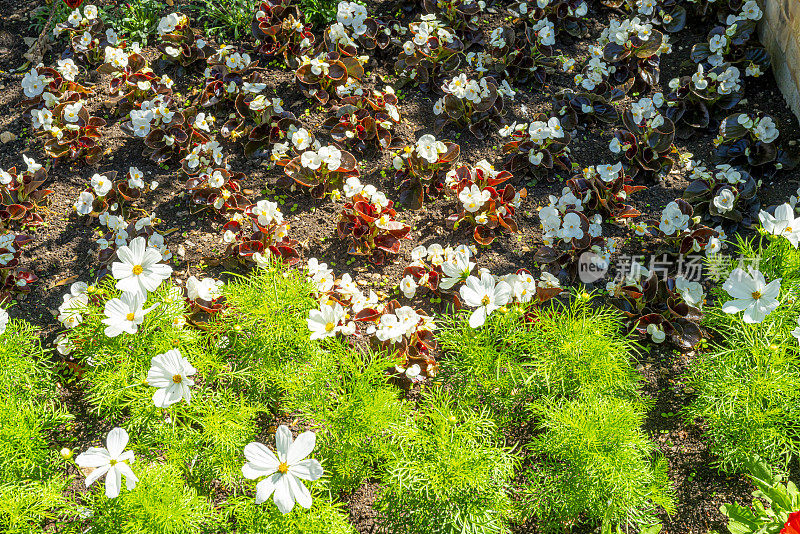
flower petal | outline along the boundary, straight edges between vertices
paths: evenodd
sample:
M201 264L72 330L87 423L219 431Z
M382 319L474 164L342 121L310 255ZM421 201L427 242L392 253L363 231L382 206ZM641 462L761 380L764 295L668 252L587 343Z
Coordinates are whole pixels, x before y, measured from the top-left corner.
M289 487L296 502L304 508L309 509L312 504L312 498L310 492L301 480L291 475L285 477L288 481Z
M244 454L246 458L253 465L251 466L257 469L270 470L277 471L280 462L274 453L266 446L257 442L251 442L244 447Z
M320 478L324 471L319 461L312 459L308 459L300 462L289 467L289 473L305 480L314 481Z
M122 453L127 445L129 440L129 436L125 429L118 427L116 427L109 432L106 440L108 452L112 458L118 458Z
M108 472L111 467L108 463L99 467L95 469L86 477L85 482L85 487L88 488L96 481L98 480Z
M316 441L316 436L314 432L307 431L300 434L294 442L290 446L286 458L286 464L293 465L298 463L310 454L314 449Z
M111 457L105 448L96 447L92 447L86 451L80 454L76 458L76 464L81 467L94 468L109 464Z
M277 481L275 490L273 500L281 513L286 514L290 512L294 508L295 500L289 485L289 476L282 475Z
M105 490L106 498L113 499L119 496L121 487L121 473L116 465L115 466L111 466L106 477Z
M280 460L285 461L288 455L291 446L293 442L292 433L286 425L282 425L278 427L275 435L277 455Z

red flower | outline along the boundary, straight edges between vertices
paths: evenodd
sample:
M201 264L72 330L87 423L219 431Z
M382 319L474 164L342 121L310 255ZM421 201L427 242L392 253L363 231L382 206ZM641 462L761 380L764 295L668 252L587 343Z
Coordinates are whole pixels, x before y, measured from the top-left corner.
M790 514L786 523L784 527L780 532L780 534L800 534L800 511L797 511Z
M72 9L76 9L82 4L83 0L63 0L66 5Z

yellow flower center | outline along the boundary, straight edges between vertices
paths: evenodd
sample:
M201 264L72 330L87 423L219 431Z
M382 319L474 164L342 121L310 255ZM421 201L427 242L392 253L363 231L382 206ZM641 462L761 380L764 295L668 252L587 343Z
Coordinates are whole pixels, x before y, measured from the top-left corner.
M126 320L129 321L133 321L135 318L135 314L133 313L128 313L126 316Z
M278 467L278 472L285 474L288 472L289 466L286 462L280 462L279 466Z
M334 323L330 322L328 322L325 327L326 332L331 332L335 327Z
M143 267L140 265L135 265L132 270L132 273L137 276L142 274L143 272Z
M111 459L109 463L110 463L111 466L114 466L117 462L117 460L113 459Z
M178 374L177 374L173 376L172 379L174 383L178 384L182 382L182 376Z
M753 291L751 295L754 300L756 300L760 299L762 295L760 291Z
M484 296L481 301L484 306L488 306L490 304L491 300L490 300L489 296Z

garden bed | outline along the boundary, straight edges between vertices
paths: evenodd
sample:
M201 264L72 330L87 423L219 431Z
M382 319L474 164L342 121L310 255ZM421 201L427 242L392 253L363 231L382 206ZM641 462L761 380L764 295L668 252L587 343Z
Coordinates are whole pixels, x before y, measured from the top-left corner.
M159 165L143 154L144 142L122 126L128 119L108 104L110 74L97 72L78 56L79 79L97 91L83 100L85 109L106 121L96 163L47 157L31 123L20 81L30 68L23 56L38 33L28 19L43 3L0 1L4 23L0 35L0 132L12 134L0 146L0 169L24 171L23 154L50 166L44 186L52 191L40 211L42 224L24 228L12 220L8 228L32 236L20 255L20 266L39 277L28 292L10 294L10 317L32 323L48 348L65 329L59 318L64 295L76 280L92 284L109 270L97 241L109 236L98 222L96 204L88 217L77 214L75 205L94 175L116 171L120 179L134 166L158 186L126 205L131 220L153 214L153 228L163 236L175 285L184 288L190 276L228 281L261 268L224 254L223 226L233 213L197 212L179 156ZM250 200L276 200L296 244L285 258L302 268L311 257L327 263L338 278L349 272L358 289L420 309L444 323L452 314L453 292L427 293L421 288L409 299L398 288L407 273L415 247L476 245L472 258L478 266L499 275L526 269L538 279L546 269L559 276L564 289L581 285L568 266L561 274L541 249L547 236L538 211L561 194L567 180L585 168L624 160L608 148L615 131L624 127L621 115L609 123L581 120L570 133L568 168L534 177L521 166L507 183L528 192L513 214L518 232L500 232L487 246L476 243L471 219L453 228L447 218L465 209L457 195L433 195L419 211L398 205L396 219L409 227L409 239L400 239L399 253L368 257L348 254L349 240L337 235L337 222L348 199L340 195L316 199L304 187L284 188L285 169L264 157L245 157L243 143L219 136L231 172L244 173L238 185ZM699 357L724 340L704 323L704 340L691 338L673 345L653 343L652 337L631 335L626 342L639 341L641 346L626 345L632 369L641 380L636 405L643 415L642 432L665 460L676 507L672 515L660 508L654 513L666 533L725 531L726 520L719 507L726 502L750 503L753 488L739 466L726 472L718 471L719 452L712 451L703 419L691 424L683 411L697 399L696 383L689 384ZM735 113L772 117L781 134L773 146L786 152L787 162L797 155L800 125L782 98L770 69L758 77L748 76L740 63L743 99L729 110L713 109L706 129L684 124L694 135L674 138L675 166L663 176L643 168L630 184L646 185L623 202L642 215L630 219L601 215L602 235L616 244L607 274L588 289L596 291L591 310L607 305L607 286L637 256L645 266L669 252L673 278L678 267L675 244L655 230L638 234L627 222L648 221L657 229L664 209L692 186L692 171L684 164L689 158L712 169L720 119ZM355 157L360 183L374 185L396 204L402 195L393 181L395 152L429 134L460 145L459 164L474 167L483 159L500 169L505 159L499 124L480 139L462 125L435 129L437 91L424 92L411 81L401 89L394 65L408 36L396 36L400 43L370 52L361 84L370 90L395 85L401 121L391 127L397 150L381 150L373 143ZM549 56L575 60L575 71L565 72L559 59L543 81L509 79L515 98L504 98L503 124L528 123L541 113L558 116L553 99L565 90L577 91L575 77L610 21L635 16L624 7L611 8L591 1L577 37L559 31ZM130 415L125 408L108 417L97 416L96 382L64 378L87 370L82 349L70 355L46 354L55 365L59 383L54 396L75 418L69 427L59 426L47 438L53 451L66 446L78 453L98 444L114 426L124 426ZM685 29L668 34L671 52L660 55L660 82L632 89L613 103L620 114L644 97L670 93L669 80L696 72L691 51L720 21L689 14ZM296 74L278 58L262 58L264 94L277 97L324 146L332 139L322 126L333 112L299 90ZM785 203L799 189L800 170L737 163L737 168L749 170L758 184L757 200L743 208L748 223L732 227L743 238L755 237L760 209ZM205 60L186 67L167 61L154 31L140 53L158 73L173 78L177 109L197 100L204 87ZM375 475L330 498L341 502L357 532L374 532L386 522L373 505L389 485ZM257 441L271 445L276 425L288 424L296 434L313 426L302 410L284 411L276 402L251 417ZM368 14L406 28L425 13L423 3L367 2ZM462 34L489 40L492 29L516 26L510 2L494 2L477 17L477 30ZM508 481L510 501L523 502L545 451L522 453L522 465ZM496 430L503 443L523 451L540 435L539 418L518 427L511 423ZM229 498L242 498L241 484L212 475L209 493L198 492L221 510ZM422 382L392 375L409 405L422 406L421 392L439 381L433 372ZM60 468L72 476L63 495L86 504L93 489L85 490L79 470L72 465ZM537 532L547 528L520 512L507 522L513 532ZM177 0L158 10L155 20L178 10L197 18L189 8L202 3ZM241 38L217 36L212 41L252 49L249 21ZM68 42L61 38L43 55L44 66L55 66ZM222 106L194 110L217 115L214 135L235 108ZM439 363L459 357L457 348L434 350L431 358ZM581 515L571 518L579 531L592 532L598 525ZM120 18L114 2L97 1L108 21ZM555 300L566 303L580 300L581 291L560 294ZM705 292L722 284L705 274L700 281ZM200 351L206 341L186 340L180 334L175 339ZM445 78L464 72L476 78L476 68L462 65ZM153 469L179 469L162 457ZM248 319L257 315L240 301L238 310ZM728 254L736 255L736 236L730 232ZM368 334L355 341L356 352L365 350ZM91 501L99 517L109 504ZM339 513L335 505L326 502L324 513ZM159 492L152 474L148 491ZM619 338L631 325L619 323ZM192 22L192 27L202 32L203 24ZM692 14L696 3L684 3ZM445 391L458 385L444 382ZM54 521L49 529L65 528ZM235 518L244 526L245 514ZM280 311L279 301L268 305ZM637 165L626 160L626 170Z

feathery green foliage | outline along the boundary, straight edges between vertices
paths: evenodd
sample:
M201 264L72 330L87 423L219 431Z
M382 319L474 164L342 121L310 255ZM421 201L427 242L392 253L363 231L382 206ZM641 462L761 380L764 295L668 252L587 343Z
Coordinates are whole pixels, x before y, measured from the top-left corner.
M387 383L386 369L396 364L394 358L383 353L371 353L363 354L337 344L331 344L329 351L320 351L315 359L286 377L286 409L303 412L303 419L318 429L318 452L326 459L325 468L331 475L329 485L332 492L353 491L366 479L378 475L389 455L391 435L390 428L404 420L408 409L399 398L400 389Z
M655 514L662 508L670 513L675 510L665 460L655 455L656 447L641 429L645 413L641 404L630 400L595 394L587 397L542 402L537 406L543 432L531 445L531 451L546 458L542 464L528 473L534 478L526 503L538 519L540 527L547 532L556 532L581 517L593 524L620 525L624 528L648 526L657 520Z
M794 249L785 238L757 238L748 241L740 240L736 248L746 264L760 258L757 267L770 280L781 278L781 305L758 324L743 324L741 314L725 314L720 307L730 298L721 288L715 291L716 303L705 308L705 323L715 331L716 342L706 351L701 353L690 371L690 385L695 389L697 397L683 412L689 420L704 424L706 436L717 459L716 463L723 471L734 472L742 471L748 458L757 455L774 465L785 470L790 460L800 452L800 353L797 340L790 334L800 316L800 252ZM736 265L732 263L722 273L724 279Z
M197 534L210 532L219 520L209 502L194 489L183 482L180 471L172 464L152 464L136 469L139 480L134 491L123 490L119 497L110 501L100 492L93 493L91 530L95 533Z
M518 459L510 449L498 443L496 426L488 415L488 410L477 412L456 407L446 393L438 389L426 392L416 417L396 426L394 432L396 441L387 464L386 484L376 505L382 513L382 521L388 532L443 533L500 533L508 531L506 519L511 508L506 489L518 464Z

